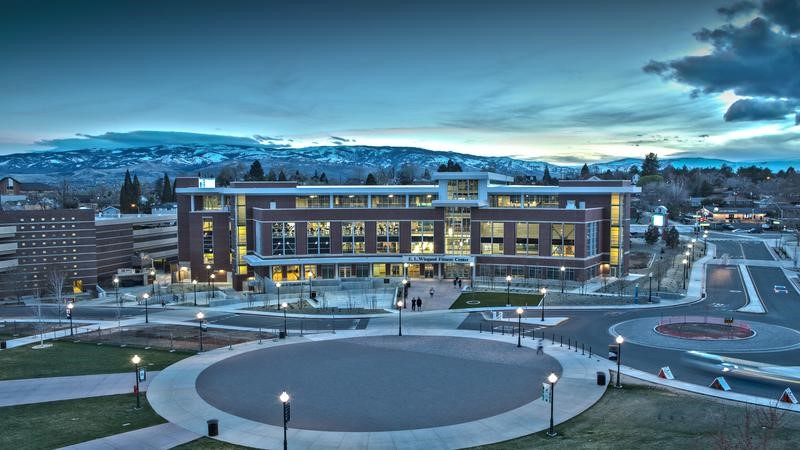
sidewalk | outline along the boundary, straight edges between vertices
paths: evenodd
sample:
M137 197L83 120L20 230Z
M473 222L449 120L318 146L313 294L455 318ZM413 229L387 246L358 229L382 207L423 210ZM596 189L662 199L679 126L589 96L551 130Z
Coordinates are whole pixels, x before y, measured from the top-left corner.
M135 449L159 450L168 449L178 446L202 437L201 435L191 432L171 423L166 423L158 425L89 441L62 448L73 450L102 450Z
M17 380L0 381L0 407L83 398L132 393L135 382L135 376L132 370L130 373L108 374L25 379ZM151 379L157 375L160 371L155 371L147 373L147 380L139 384L141 392L145 392Z

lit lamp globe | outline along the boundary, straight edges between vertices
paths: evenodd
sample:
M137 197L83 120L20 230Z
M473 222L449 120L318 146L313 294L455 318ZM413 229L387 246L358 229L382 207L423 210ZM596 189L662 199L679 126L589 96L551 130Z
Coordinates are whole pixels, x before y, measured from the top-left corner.
M402 308L403 306L403 302L402 300L398 300L396 304L398 308Z
M506 281L509 282L511 282L512 278L511 275L507 275L506 277Z
M618 335L615 340L616 343L618 344L622 344L624 342L624 338L620 335Z
M133 364L137 365L141 362L141 358L137 355L134 355L131 361Z
M281 282L276 282L275 284L276 288L280 288L281 286Z
M282 403L287 403L290 399L290 397L288 393L284 391L280 394L279 398Z
M558 378L558 377L555 373L551 373L548 377L547 379L549 383L554 384L557 382Z
M283 302L281 305L281 308L285 308L284 309L288 308L288 304L287 302Z
M516 312L518 315L522 315L524 312L524 311L522 307L518 307L516 310Z
M204 313L201 311L196 314L196 318L199 320L202 320L204 317Z
M541 291L540 289L542 295L546 295L547 291L547 289L543 287L542 289L541 287Z

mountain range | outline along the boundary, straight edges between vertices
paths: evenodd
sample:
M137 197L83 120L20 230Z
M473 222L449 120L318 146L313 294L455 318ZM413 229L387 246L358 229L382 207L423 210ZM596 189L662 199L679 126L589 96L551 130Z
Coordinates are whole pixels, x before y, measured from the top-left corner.
M125 170L130 170L144 179L152 179L167 171L172 177L180 175L214 174L226 165L241 164L244 170L255 160L260 160L266 171L271 167L291 173L297 170L309 175L316 171L323 172L332 183L340 183L352 178L364 179L368 173L409 164L415 166L420 173L425 169L432 171L450 159L461 165L464 170L489 170L512 175L527 175L541 177L545 167L549 167L552 177L573 176L580 167L557 165L539 161L501 157L491 157L410 147L360 146L321 146L297 148L220 144L185 144L110 149L102 148L62 151L45 151L0 155L0 176L13 176L25 181L51 182L67 177L74 184L119 183ZM733 162L720 159L690 158L662 159L662 165L671 164L676 167L718 167L725 163L734 169L743 166L755 165L764 166L776 171L791 166L800 167L800 160L760 162ZM642 164L640 158L625 158L617 160L588 165L593 172L604 172L608 170L628 170L631 166Z

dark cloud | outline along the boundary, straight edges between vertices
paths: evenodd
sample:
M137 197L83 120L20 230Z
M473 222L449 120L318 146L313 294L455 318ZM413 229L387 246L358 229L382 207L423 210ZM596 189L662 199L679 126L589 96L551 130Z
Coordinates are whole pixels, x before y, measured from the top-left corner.
M724 116L724 120L728 122L737 121L779 120L783 120L787 115L795 113L797 103L788 101L774 100L740 99L733 103L728 109Z
M768 19L784 28L788 33L796 33L800 32L800 0L764 0L762 7L762 11Z
M723 6L718 8L717 12L725 17L730 20L741 14L745 14L753 11L757 9L757 5L753 2L745 0L739 1L728 6Z
M90 148L124 148L143 147L159 145L184 145L188 144L229 145L259 145L259 142L251 138L244 137L168 131L132 131L130 132L107 132L99 135L77 134L78 138L53 139L36 141L36 144L49 147L53 150L70 150Z
M656 74L665 79L676 81L694 88L692 95L718 93L730 90L741 96L753 97L760 102L737 104L733 111L726 112L726 120L751 120L774 119L778 109L784 102L766 102L777 99L785 99L794 105L800 101L800 37L773 28L773 23L760 16L742 26L727 24L715 29L702 29L693 35L698 41L710 44L712 48L710 53L702 56L689 56L669 61L651 61L643 67L645 73ZM789 11L789 7L783 6L782 10ZM797 4L800 0L791 3Z
M354 143L356 139L351 139L335 136L330 136L330 140L338 145L342 145L344 143Z

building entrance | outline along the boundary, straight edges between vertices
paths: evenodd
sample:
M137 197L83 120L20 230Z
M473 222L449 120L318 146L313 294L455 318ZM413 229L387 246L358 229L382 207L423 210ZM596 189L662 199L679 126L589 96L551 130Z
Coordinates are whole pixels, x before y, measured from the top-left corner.
M413 264L409 264L408 271L408 278L433 278L435 275L435 269L434 264L415 264L411 263Z
M469 278L471 274L471 269L469 264L457 263L445 263L444 266L444 270L445 278Z

